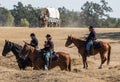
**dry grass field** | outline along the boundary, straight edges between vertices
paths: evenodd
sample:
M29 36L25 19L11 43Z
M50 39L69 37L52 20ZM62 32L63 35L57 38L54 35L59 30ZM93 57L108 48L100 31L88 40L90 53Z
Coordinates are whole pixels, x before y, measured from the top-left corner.
M95 57L89 57L88 60L89 67L87 70L82 68L82 60L78 53L76 48L75 47L71 48L67 48L64 46L68 35L72 34L72 36L77 37L83 39L83 38L87 33L88 35L88 29L86 28L22 28L6 27L1 27L0 30L0 82L120 82L120 28L97 28L95 29L98 34L98 40L103 41L110 42L111 46L112 46L111 61L109 66L106 65L106 62L103 66L103 69L98 69L98 67L100 64L100 57L98 53ZM70 54L72 59L72 71L70 72L62 71L57 67L49 71L38 70L36 71L29 67L24 71L20 71L18 68L14 55L11 53L10 53L5 57L3 57L1 53L3 49L5 39L19 44L24 45L23 40L29 42L30 40L29 34L33 32L36 33L37 37L39 40L39 47L42 48L43 48L43 44L45 40L45 36L48 32L49 33L53 36L53 40L55 44L55 50L58 51L62 51L66 52Z

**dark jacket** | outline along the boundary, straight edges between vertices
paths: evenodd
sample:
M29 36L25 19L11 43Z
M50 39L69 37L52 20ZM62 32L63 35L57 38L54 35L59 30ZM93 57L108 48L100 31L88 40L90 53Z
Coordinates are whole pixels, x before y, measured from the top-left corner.
M36 48L38 48L38 41L36 37L35 39L33 39L31 40L30 45Z
M91 31L87 38L87 42L88 41L92 40L93 41L97 39L96 37L96 33L93 29L93 31Z
M53 41L49 40L47 41L45 41L45 46L44 44L45 47L46 52L48 50L54 50L54 45Z

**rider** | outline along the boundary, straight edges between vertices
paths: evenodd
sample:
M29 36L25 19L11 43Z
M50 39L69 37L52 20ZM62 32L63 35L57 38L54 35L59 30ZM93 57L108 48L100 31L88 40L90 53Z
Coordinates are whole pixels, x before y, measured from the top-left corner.
M90 33L86 39L86 46L85 44L86 48L86 52L85 55L89 57L91 51L91 47L93 50L93 43L97 38L96 37L96 33L93 27L94 26L89 26L89 29Z
M46 53L45 54L45 67L44 65L45 70L48 70L49 64L51 63L52 59L52 54L54 50L54 44L52 40L52 38L50 34L47 34L46 37L47 41L45 41L45 45L44 46L45 48L44 49Z
M38 49L38 39L37 39L35 34L33 33L30 34L31 40L30 45L34 47L36 49Z

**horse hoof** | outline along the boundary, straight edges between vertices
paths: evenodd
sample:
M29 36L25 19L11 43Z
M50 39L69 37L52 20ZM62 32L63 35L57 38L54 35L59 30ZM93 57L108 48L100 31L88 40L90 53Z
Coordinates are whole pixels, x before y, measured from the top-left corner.
M38 70L35 68L33 68L33 70Z
M100 69L102 69L102 67L97 68Z

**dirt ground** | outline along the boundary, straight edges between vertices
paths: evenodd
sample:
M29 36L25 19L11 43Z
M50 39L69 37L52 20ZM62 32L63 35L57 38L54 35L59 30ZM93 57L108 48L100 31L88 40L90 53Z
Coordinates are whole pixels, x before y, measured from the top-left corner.
M112 49L110 65L108 67L106 63L103 65L103 69L98 69L98 67L100 64L100 57L98 53L96 56L90 57L88 58L88 62L89 68L87 69L83 69L82 60L77 51L77 48L73 47L74 48L66 48L65 45L66 40L68 35L71 35L78 38L84 39L84 36L89 33L87 28L23 28L5 27L1 27L0 30L0 82L120 82L120 28L97 28L95 29L97 33L99 42L100 41L105 41L110 43L112 47ZM42 48L45 40L45 35L49 33L53 36L53 40L55 44L55 51L62 51L66 52L70 54L72 59L72 71L70 72L62 71L57 67L49 71L38 70L36 71L29 67L24 71L19 70L17 65L16 60L13 54L11 53L10 53L5 57L2 56L2 52L5 40L9 40L13 42L17 43L21 45L24 45L23 40L29 42L30 40L29 34L33 32L36 33L37 37L39 40L39 47Z

